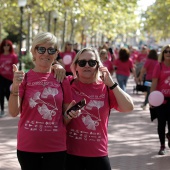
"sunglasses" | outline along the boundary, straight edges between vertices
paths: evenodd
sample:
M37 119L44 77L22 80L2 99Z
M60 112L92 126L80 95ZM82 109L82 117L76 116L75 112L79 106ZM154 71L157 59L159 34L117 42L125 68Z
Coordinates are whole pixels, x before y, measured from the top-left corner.
M88 65L91 67L97 66L95 65L98 64L98 61L94 60L87 60L89 61L83 60L77 60L76 64L77 63L80 67L85 67L88 62Z
M39 54L44 54L46 51L47 49L48 54L51 55L55 54L57 50L57 49L50 47L46 49L47 48L43 47L36 46L35 48Z
M164 53L170 53L170 51L166 50L165 49Z

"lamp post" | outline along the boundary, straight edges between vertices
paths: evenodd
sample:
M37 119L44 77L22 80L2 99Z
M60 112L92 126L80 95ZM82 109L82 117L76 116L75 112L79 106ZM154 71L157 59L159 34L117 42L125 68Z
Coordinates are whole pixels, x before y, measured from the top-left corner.
M27 0L18 0L18 6L19 4L21 14L20 19L20 36L19 51L19 70L22 70L22 50L21 52L22 46L22 34L23 20L23 9L27 2Z
M54 36L56 33L56 28L57 18L57 14L54 10L52 14L53 15L54 23Z

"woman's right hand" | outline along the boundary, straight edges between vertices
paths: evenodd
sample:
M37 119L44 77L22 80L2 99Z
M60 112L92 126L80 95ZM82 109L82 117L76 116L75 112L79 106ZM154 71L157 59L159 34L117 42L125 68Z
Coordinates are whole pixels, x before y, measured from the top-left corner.
M13 86L14 86L18 87L16 86L20 87L19 86L23 80L25 75L26 74L22 71L19 71L17 66L14 64L13 65L13 70L14 74L13 79Z

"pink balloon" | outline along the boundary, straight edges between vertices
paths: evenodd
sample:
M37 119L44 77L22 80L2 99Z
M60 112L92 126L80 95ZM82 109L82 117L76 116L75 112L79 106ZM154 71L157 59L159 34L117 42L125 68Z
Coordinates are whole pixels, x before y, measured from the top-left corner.
M71 55L65 55L63 58L63 63L66 65L68 65L72 63L72 59Z
M152 92L151 92L148 98L149 102L150 105L155 106L159 106L164 102L164 98L163 94L159 91L154 91Z

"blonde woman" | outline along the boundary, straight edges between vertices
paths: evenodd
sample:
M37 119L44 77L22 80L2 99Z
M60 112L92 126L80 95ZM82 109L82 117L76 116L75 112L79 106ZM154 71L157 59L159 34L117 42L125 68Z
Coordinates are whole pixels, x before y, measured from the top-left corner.
M73 76L66 76L70 83L73 98L77 102L83 99L86 99L86 104L82 110L75 116L73 113L65 114L65 118L68 124L67 127L67 151L66 166L66 170L74 169L75 170L90 170L94 169L101 170L111 170L110 161L109 163L107 144L108 146L108 138L107 134L108 128L108 122L110 111L113 108L121 112L129 112L133 110L134 106L131 97L120 88L117 83L113 81L112 77L107 68L103 66L98 53L94 48L89 48L87 47L82 49L78 52L71 65Z
M13 65L14 76L13 80L12 89L9 100L9 111L12 116L15 117L20 114L20 119L18 124L17 147L17 152L18 160L21 166L21 170L53 170L57 169L64 170L66 150L66 128L64 124L63 113L66 109L71 100L71 95L70 86L67 80L64 80L62 84L54 78L54 74L51 66L55 59L58 51L57 49L56 38L54 35L48 32L44 32L36 35L32 43L31 54L32 52L35 67L26 73L26 74L22 71L18 71L16 65Z

